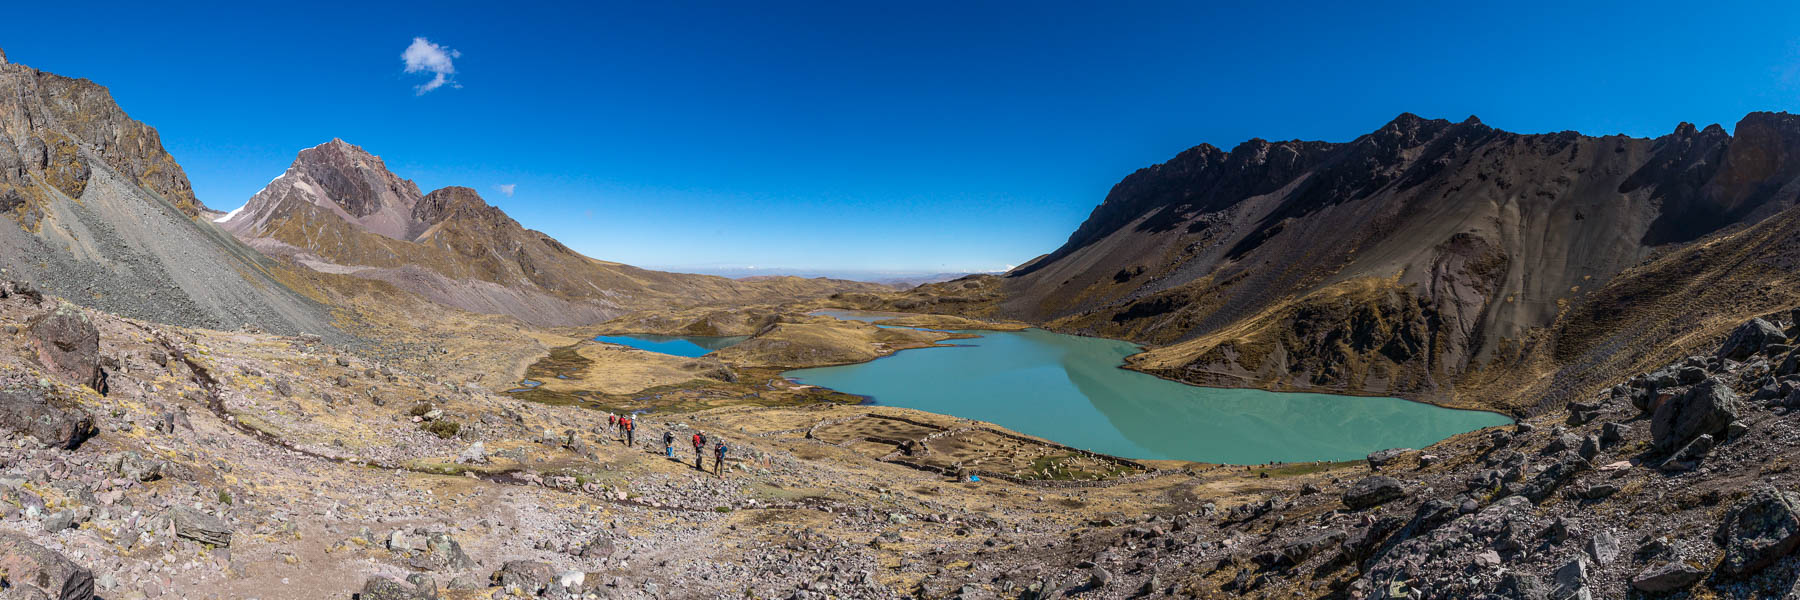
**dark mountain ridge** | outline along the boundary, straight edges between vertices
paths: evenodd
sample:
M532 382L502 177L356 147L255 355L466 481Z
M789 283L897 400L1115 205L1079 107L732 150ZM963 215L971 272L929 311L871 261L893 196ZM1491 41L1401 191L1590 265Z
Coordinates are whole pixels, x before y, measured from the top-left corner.
M903 301L918 310L952 311L1027 320L1070 332L1128 339L1155 346L1132 360L1132 367L1191 383L1403 396L1455 403L1458 385L1488 364L1516 360L1532 337L1622 272L1671 249L1755 223L1795 205L1800 193L1800 117L1783 113L1751 113L1729 134L1721 127L1682 123L1671 134L1652 139L1574 133L1516 134L1493 128L1472 117L1458 123L1406 114L1349 143L1249 140L1227 151L1204 143L1122 179L1062 247L999 278L979 278L922 288Z

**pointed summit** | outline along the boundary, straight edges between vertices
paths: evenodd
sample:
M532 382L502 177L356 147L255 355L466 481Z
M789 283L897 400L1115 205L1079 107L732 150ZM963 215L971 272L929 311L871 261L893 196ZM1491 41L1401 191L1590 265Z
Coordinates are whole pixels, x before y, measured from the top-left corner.
M413 208L422 196L417 185L390 172L380 158L338 137L330 141L301 151L287 171L249 200L242 212L225 223L226 228L234 233L261 229L271 216L286 210L282 205L291 202L303 202L326 210L373 233L400 240L410 239Z

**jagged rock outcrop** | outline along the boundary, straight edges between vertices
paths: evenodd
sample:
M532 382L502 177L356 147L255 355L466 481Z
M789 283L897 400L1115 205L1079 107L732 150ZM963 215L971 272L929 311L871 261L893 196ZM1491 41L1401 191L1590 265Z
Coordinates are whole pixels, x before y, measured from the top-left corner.
M286 287L270 274L277 266L196 217L208 211L195 197L183 170L163 148L156 130L127 116L114 102L107 89L90 81L50 74L17 63L0 63L0 217L0 266L10 278L18 278L83 305L133 317L182 325L232 329L248 324L264 330L285 333L309 332L339 337L323 307Z
M219 224L253 247L271 255L288 257L312 269L383 281L436 302L472 312L510 315L537 325L573 325L603 321L634 309L720 302L747 303L784 301L848 290L885 290L885 286L837 280L788 278L742 281L710 276L659 272L585 257L543 233L527 229L468 187L451 186L422 195L415 184L388 171L383 160L338 138L301 152L291 167Z

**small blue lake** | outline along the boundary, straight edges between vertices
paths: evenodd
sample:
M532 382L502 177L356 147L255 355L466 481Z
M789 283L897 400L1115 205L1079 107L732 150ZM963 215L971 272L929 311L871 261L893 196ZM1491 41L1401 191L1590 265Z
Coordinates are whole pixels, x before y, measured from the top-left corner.
M1124 341L1066 335L1035 329L1017 332L969 331L980 338L956 340L957 347L906 350L868 363L788 371L784 375L797 381L870 397L873 402L984 421L1079 448L1138 459L1172 459L1235 464L1358 459L1375 450L1400 447L1422 448L1451 435L1512 422L1508 417L1495 413L1449 409L1400 399L1196 387L1121 368L1125 357L1140 351L1136 345ZM833 311L818 311L834 317L878 321L883 317Z
M674 336L643 334L629 334L625 335L596 336L595 341L622 345L643 350L684 357L697 357L744 341L749 336Z

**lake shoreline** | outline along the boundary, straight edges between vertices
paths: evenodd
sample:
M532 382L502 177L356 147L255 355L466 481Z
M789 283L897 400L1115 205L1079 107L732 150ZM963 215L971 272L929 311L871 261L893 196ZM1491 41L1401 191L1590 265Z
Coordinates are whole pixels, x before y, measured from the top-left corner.
M880 358L843 365L789 369L779 372L787 381L874 399L874 403L979 421L1097 453L1140 460L1167 460L1242 465L1343 460L1390 447L1423 447L1466 432L1514 423L1509 414L1445 406L1390 396L1196 385L1129 368L1126 358L1142 352L1143 346L1130 342L1029 328L1017 331L963 330L981 341L967 346L995 346L992 352L1037 357L1000 359L980 353L917 359L918 353L893 352ZM1061 370L1052 383L1060 388L1044 390L1033 380L1007 380L1008 373L1047 367ZM1017 395L1026 395L1038 410L1020 413L1003 402L1018 402ZM893 366L880 368L882 374L843 370L877 363ZM990 392L980 391L978 381L987 381L996 388ZM1233 423L1240 431L1222 430L1217 423ZM1196 435L1210 439L1205 442L1180 441ZM984 400L989 397L1007 399L998 405ZM1055 353L1041 356L1041 343ZM887 323L886 318L856 320ZM1131 377L1106 375L1130 371Z
M1155 371L1139 368L1131 359L1152 351L1152 347L1133 341L1074 332L1065 332L1037 325L1030 325L1022 329L998 325L993 328L967 328L951 331L987 331L1012 332L1035 329L1063 335L1131 344L1138 349L1137 353L1128 356L1117 368L1152 376L1167 381L1197 388L1227 390L1251 389L1277 393L1295 393L1372 398L1391 398L1444 409L1489 413L1504 416L1512 422L1517 422L1521 416L1498 411L1436 401L1411 394L1382 394L1364 390L1330 389L1315 387L1280 387L1258 384L1243 376L1224 373L1215 373L1220 377L1227 377L1244 381L1245 385L1214 385L1177 379ZM924 313L905 313L890 311L868 311L844 308L830 308L811 311L807 314L816 315L836 311L851 313L861 313L898 319L903 317L893 315L916 316L941 316ZM978 319L966 318L972 323L985 323Z

